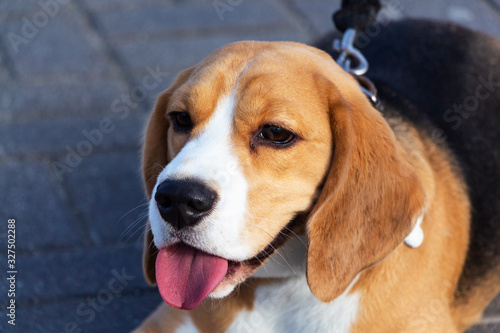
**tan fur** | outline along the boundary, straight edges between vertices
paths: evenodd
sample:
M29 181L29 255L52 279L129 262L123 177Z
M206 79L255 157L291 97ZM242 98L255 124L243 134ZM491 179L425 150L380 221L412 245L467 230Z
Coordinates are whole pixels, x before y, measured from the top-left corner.
M323 301L329 302L341 294L359 272L383 259L398 246L411 231L418 216L423 214L427 202L420 182L389 127L380 114L370 106L365 97L355 103L343 99L331 81L324 79L320 87L325 93L324 99L329 101L334 147L331 169L321 194L308 222L309 246L307 269L308 283L315 296Z
M454 169L452 157L411 125L399 119L387 119L371 106L353 79L336 65L327 54L302 44L245 42L228 45L212 54L196 66L181 73L174 84L160 96L147 128L144 148L143 167L146 190L150 198L158 173L181 149L189 137L174 133L165 115L168 111L189 110L195 126L191 135L196 137L210 117L220 96L227 95L237 86L234 128L231 139L249 186L248 213L244 230L256 254L266 247L296 213L311 210L307 224L309 242L307 277L312 293L321 301L331 301L343 292L357 274L362 272L351 292L361 292L360 310L352 332L459 332L478 319L483 307L462 314L454 302L454 294L463 265L468 244L470 209L463 181ZM205 300L200 307L188 313L201 332L224 332L239 311L252 309L255 289L261 282L250 278L229 296L221 300ZM278 150L264 146L251 147L251 136L266 122L291 128L301 139L290 149ZM138 332L162 332L160 327L170 320L176 323L183 318L176 311L163 304ZM144 256L145 275L150 283L155 283L154 264L157 252L148 225L145 239ZM412 229L418 216L425 212L422 227L425 235L423 245L415 250L402 243Z
M363 294L362 301L362 315L353 328L353 332L458 332L457 326L452 317L454 294L465 258L468 242L469 220L469 206L462 180L451 168L449 155L439 149L427 138L423 138L409 125L393 119L393 129L406 152L409 161L413 166L422 182L429 200L426 214L422 224L425 236L422 246L416 249L409 248L404 244L399 245L386 259L363 273L353 291L361 290Z
M457 295L452 313L454 320L457 324L459 331L463 331L470 326L477 323L481 320L482 314L484 310L500 292L500 285L498 280L500 275L500 268L492 271L489 275L484 278L481 286L470 292L467 296L461 295Z

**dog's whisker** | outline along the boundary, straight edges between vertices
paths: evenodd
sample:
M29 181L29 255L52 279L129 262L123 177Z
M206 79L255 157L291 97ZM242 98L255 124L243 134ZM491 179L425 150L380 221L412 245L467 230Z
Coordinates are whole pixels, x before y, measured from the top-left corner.
M144 207L145 206L149 205L149 202L144 202L146 203L142 203L131 209L120 217L117 221L116 223L118 224L119 223L128 215L135 211L136 210Z
M297 233L296 233L291 229L285 226L285 227L282 228L293 234L293 236L298 237L306 249L307 247L307 246L299 236ZM282 231L284 230L281 230L277 233L281 234L289 239L293 238L293 237L284 232ZM271 220L266 218L255 216L248 216L251 218L255 219L259 219L267 221L269 221ZM262 228L258 225L254 223L256 222L250 221L254 227L255 226L260 228ZM266 230L261 229L264 231Z
M126 229L121 233L120 238L120 239L129 233L135 228L142 223L147 216L147 211L142 213L129 225L128 225ZM135 232L136 231L132 232L135 233Z
M246 279L245 281L241 283L241 285L245 285L248 289L249 288L253 290L256 290L256 288L249 283L248 283ZM236 286L238 287L238 294L240 291L240 285Z
M161 172L162 171L166 168L166 165L164 165L164 166L158 163L155 163L154 166L157 166L161 168Z
M306 250L308 248L306 243L304 242L300 236L291 229L285 226L286 227L282 228L288 231L294 235L294 236L298 238L303 245ZM286 235L288 236L291 238L293 238L289 236L290 235ZM283 233L281 230L280 233Z
M141 239L145 239L145 236L147 232L151 230L151 228L149 225L148 228L144 228L143 232L141 233L143 233ZM154 239L153 239L149 242L148 247L150 248L155 246L154 243Z
M122 235L127 233L129 230L133 228L146 217L147 217L148 213L147 211L145 212L143 212L140 214L138 216L133 222L128 225L122 233Z
M141 231L144 232L144 227L140 227L136 228L135 227L139 226L141 226L144 221L147 217L147 215L144 216L140 217L134 222L134 227L129 229L128 229L126 233L122 233L122 236L120 236L120 240L123 237L125 237L127 233L129 234L126 240L126 242L127 242L136 235L137 235L137 233ZM139 239L145 236L142 233L140 238L139 236ZM135 228L135 230L132 229L134 229Z
M137 223L136 226L140 226L139 228L135 228L137 229L131 233L130 234L128 239L132 238L133 236L137 234L138 231L144 231L143 223L147 218L147 216L143 216L138 222L140 222L141 223ZM144 236L143 234L142 236Z
M290 268L294 274L296 274L295 270L289 262L287 258L283 256L284 255L270 243L268 243L268 247L269 245L274 251L274 253L277 253L284 261ZM250 230L250 232L251 234L257 236L262 238L260 239L264 239L265 238L261 235ZM267 257L270 258L279 264L279 262L271 256ZM266 231L262 229L262 231L263 231L267 233ZM259 261L262 265L262 263L260 260Z

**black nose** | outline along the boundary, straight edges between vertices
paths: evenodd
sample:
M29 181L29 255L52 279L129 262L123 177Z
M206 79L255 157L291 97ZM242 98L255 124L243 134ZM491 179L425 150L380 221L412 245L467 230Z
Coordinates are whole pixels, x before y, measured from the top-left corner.
M193 226L197 223L204 217L209 214L212 209L217 197L216 193L205 185L195 180L168 180L161 183L157 188L155 198L160 214L165 221L170 224L176 229L181 229L188 226Z

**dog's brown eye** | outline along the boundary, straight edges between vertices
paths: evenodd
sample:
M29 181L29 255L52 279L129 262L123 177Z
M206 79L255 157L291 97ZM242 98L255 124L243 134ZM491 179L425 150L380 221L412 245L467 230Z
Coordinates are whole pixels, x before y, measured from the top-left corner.
M284 144L291 142L295 137L295 135L291 132L281 127L274 125L265 125L262 129L261 133L259 135L260 137L273 142L273 143Z
M184 112L172 112L170 114L173 119L174 123L175 129L179 131L187 131L191 129L193 125L190 117L188 113Z

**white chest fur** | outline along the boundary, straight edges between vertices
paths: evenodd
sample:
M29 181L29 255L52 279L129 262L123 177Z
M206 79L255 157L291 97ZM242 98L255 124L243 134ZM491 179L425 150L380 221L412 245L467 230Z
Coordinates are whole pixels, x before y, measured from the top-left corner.
M312 295L308 287L305 275L288 278L276 283L259 287L256 291L256 298L253 310L241 312L231 326L228 331L241 333L246 332L270 333L314 332L326 332L347 333L356 318L360 296L359 293L343 294L330 303L322 303Z
M253 310L240 312L228 331L240 333L251 332L265 333L323 332L347 333L356 318L360 296L359 293L348 293L350 286L346 292L330 303L322 303L312 295L307 283L305 275L306 255L305 237L294 237L276 252L253 276L260 277L266 277L283 278L274 283L258 287L256 291L256 297Z

